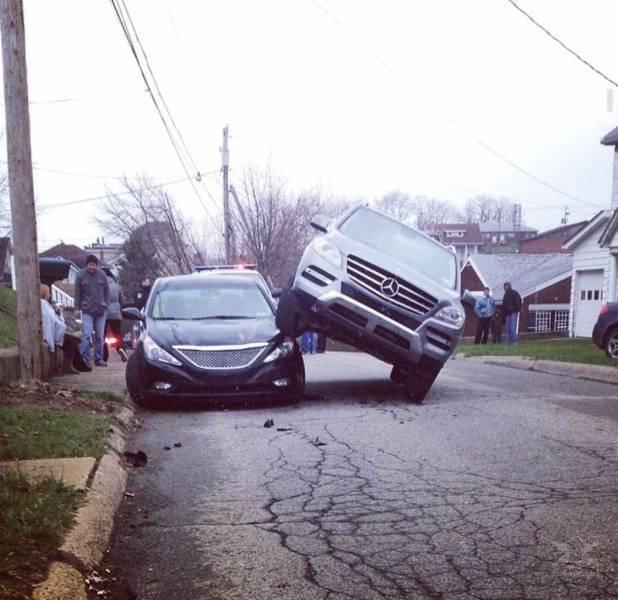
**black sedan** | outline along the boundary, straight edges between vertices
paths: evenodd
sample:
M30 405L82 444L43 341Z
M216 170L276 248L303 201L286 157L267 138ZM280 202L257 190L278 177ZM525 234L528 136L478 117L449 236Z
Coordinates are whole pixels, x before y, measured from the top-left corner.
M618 359L618 302L612 302L602 306L596 323L593 329L593 342L605 352L609 358Z
M275 324L275 305L268 292L249 277L202 273L157 279L143 313L134 308L124 309L125 318L144 320L144 327L136 349L128 361L126 374L127 386L132 398L141 406L162 405L171 398L192 400L236 397L245 399L250 396L275 397L294 400L304 393L305 374L302 356L296 342L280 333Z

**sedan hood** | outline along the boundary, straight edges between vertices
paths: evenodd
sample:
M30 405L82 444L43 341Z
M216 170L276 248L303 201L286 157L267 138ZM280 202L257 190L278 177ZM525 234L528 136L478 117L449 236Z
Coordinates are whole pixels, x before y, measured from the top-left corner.
M169 348L180 345L203 346L236 345L255 343L267 343L278 335L279 331L275 325L274 318L242 319L179 320L167 321L148 319L146 332L161 346Z

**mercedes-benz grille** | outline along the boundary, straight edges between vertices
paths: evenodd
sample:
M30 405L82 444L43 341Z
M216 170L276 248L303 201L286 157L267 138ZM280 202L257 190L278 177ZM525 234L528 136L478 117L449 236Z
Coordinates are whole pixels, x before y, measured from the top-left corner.
M195 366L202 369L239 369L247 367L255 361L267 345L263 343L234 346L174 346L175 350L188 361Z
M397 305L420 315L424 315L437 305L437 299L415 286L397 276L358 257L350 255L347 260L347 275L356 283L376 294Z

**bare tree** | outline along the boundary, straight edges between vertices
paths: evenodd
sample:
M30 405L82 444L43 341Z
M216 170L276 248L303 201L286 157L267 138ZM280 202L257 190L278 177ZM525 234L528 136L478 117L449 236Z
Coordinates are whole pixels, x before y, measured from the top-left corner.
M410 222L413 218L416 206L414 201L409 194L400 190L391 190L373 202L374 207L397 220L406 223Z
M435 224L461 221L463 217L459 211L453 204L448 201L440 200L423 196L417 196L415 199L416 206L417 224L418 229L424 230Z
M142 256L144 264L149 266L152 272L144 273L152 277L163 275L170 275L190 272L194 263L205 261L204 252L191 230L187 221L176 207L172 199L166 190L153 184L145 175L130 179L125 176L119 180L120 190L108 190L108 197L95 221L106 232L125 239L134 259Z
M262 169L251 165L245 169L237 191L240 207L234 206L234 218L238 234L237 243L241 252L250 260L256 263L258 270L275 285L284 285L294 273L302 252L314 233L308 226L311 217L320 212L329 212L318 190L310 190L294 195L287 191L284 181L274 174L270 166Z
M479 195L467 200L465 208L465 214L467 222L472 223L503 222L508 222L512 221L514 203L506 198L497 198L486 195Z

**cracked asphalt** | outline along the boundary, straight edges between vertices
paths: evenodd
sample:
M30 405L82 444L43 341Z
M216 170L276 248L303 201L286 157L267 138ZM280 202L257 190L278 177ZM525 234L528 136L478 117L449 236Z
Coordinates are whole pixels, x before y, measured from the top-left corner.
M408 404L388 379L389 367L367 356L348 352L307 357L308 398L296 405L175 412L142 412L143 428L133 437L129 449L146 451L149 461L146 468L133 470L118 518L110 551L103 567L115 581L102 585L109 598L170 599L332 600L415 599L618 599L618 394L615 386L487 365L473 359L449 361L423 405ZM262 426L269 417L275 421L272 428Z

